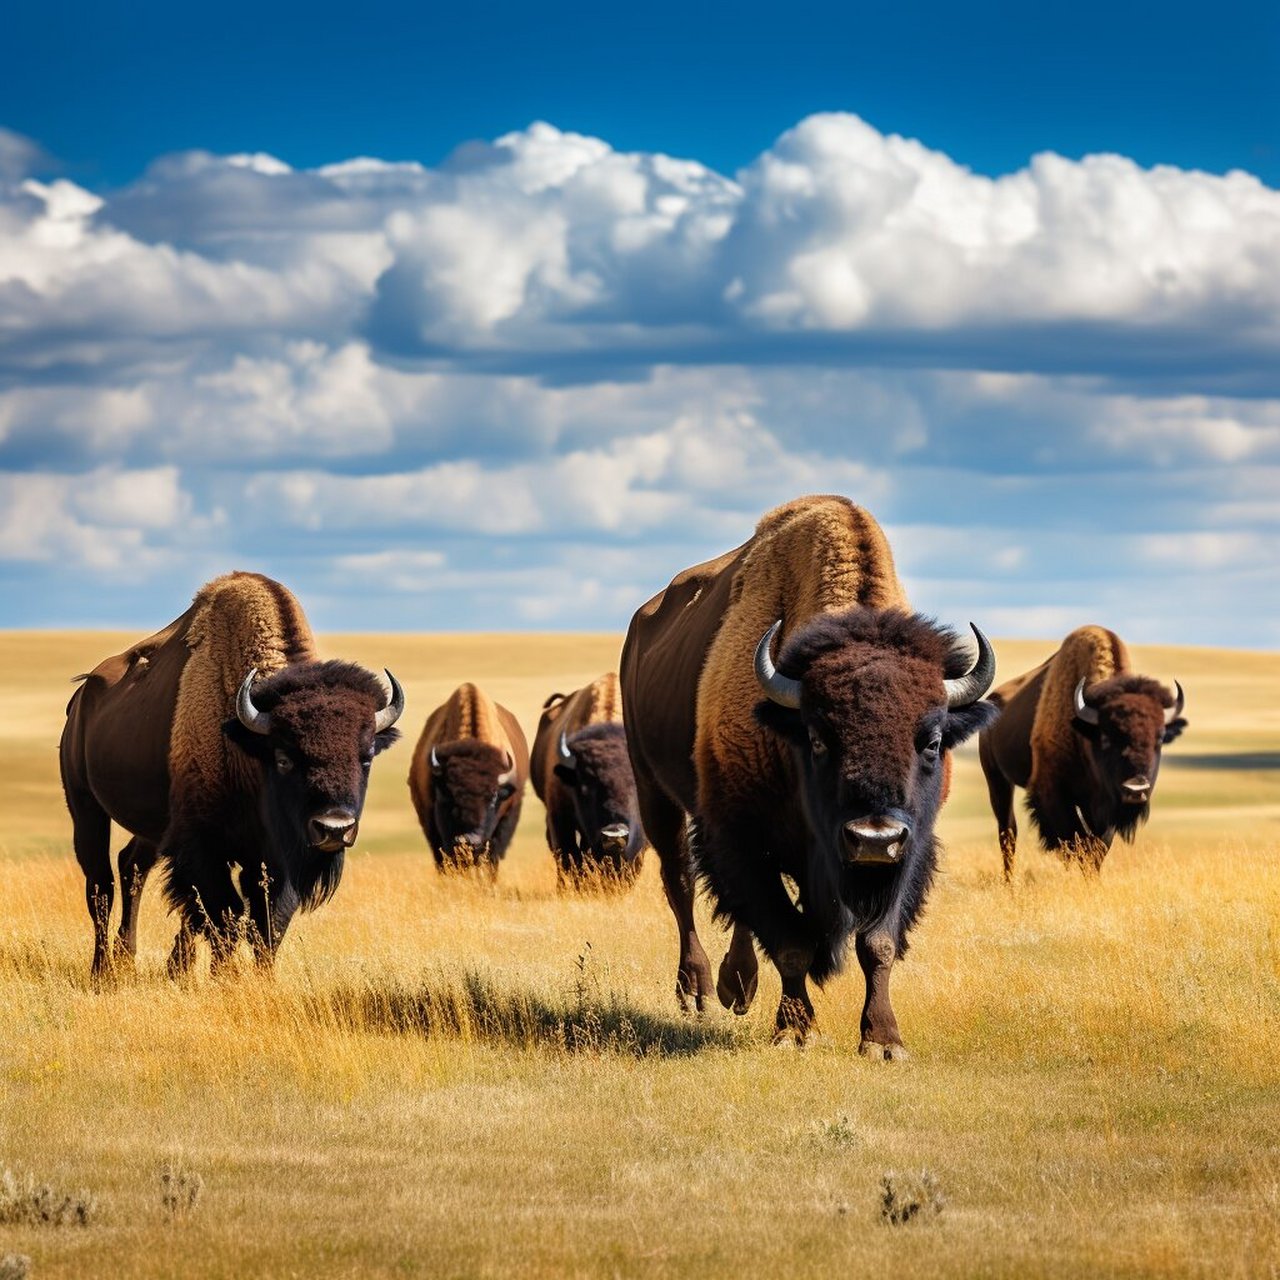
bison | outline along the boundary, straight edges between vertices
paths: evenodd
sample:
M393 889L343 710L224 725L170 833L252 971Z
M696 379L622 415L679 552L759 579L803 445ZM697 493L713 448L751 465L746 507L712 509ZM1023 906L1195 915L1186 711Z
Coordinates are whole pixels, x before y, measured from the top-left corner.
M262 575L236 572L201 587L188 611L163 630L97 665L72 696L60 745L61 774L95 934L92 974L98 978L115 959L135 956L139 898L156 861L164 863L167 899L182 920L168 967L174 976L190 968L198 936L210 941L215 970L230 958L247 905L251 939L259 964L270 965L295 913L324 903L338 887L346 852L356 838L373 757L400 736L393 726L403 709L403 692L389 672L390 697L377 676L354 664L317 659L315 642L301 607L286 587ZM112 820L133 834L119 856L123 912L114 949L107 937L116 888L109 851Z
M640 869L645 843L623 722L618 677L611 671L569 695L553 694L544 704L531 755L531 782L547 811L547 838L561 881L580 885L586 879L629 886Z
M822 984L840 968L851 935L865 980L860 1049L885 1059L906 1056L889 996L889 974L923 905L937 863L934 822L945 794L949 750L994 719L996 708L980 700L994 678L994 656L979 630L975 662L953 632L910 610L884 534L871 515L841 496L800 498L763 516L751 540L717 559L684 571L635 613L622 651L621 678L639 805L647 836L658 853L666 892L681 936L676 995L700 1009L711 988L710 966L693 924L694 875L709 889L717 916L735 928L715 989L722 1003L745 1013L755 992L758 971L752 936L779 970L783 985L774 1038L803 1043L814 1022L806 979Z
M428 716L413 754L408 781L413 803L439 869L446 870L485 866L494 877L515 832L530 764L526 740L514 716L471 683L464 683Z
M997 823L1005 880L1012 877L1016 849L1015 786L1022 786L1043 846L1098 869L1117 834L1129 843L1147 818L1160 764L1162 746L1176 739L1185 727L1183 690L1176 680L1174 691L1132 671L1127 649L1119 637L1101 626L1086 626L1073 631L1046 663L1000 686L990 697L1003 710L998 721L979 735L979 756Z

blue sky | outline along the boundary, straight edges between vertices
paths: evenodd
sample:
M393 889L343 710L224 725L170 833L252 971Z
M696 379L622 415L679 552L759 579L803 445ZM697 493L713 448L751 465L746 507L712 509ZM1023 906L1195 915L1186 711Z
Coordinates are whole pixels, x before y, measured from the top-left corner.
M414 629L616 628L677 569L744 539L761 511L802 491L841 490L886 524L917 607L1000 634L1054 637L1087 620L1110 624L1133 640L1274 647L1280 640L1280 101L1280 15L1258 4L1142 14L1123 6L738 7L731 24L711 9L659 4L629 14L568 5L441 14L371 5L329 16L298 6L132 7L127 15L72 3L54 21L27 8L7 19L0 91L0 626L157 625L178 613L201 580L233 566L259 568L290 583L321 627Z

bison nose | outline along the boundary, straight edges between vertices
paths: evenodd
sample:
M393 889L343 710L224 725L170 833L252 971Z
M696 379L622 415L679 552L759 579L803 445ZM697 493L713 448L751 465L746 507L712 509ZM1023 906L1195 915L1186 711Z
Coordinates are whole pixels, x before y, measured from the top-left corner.
M1130 803L1143 803L1150 799L1152 784L1146 775L1138 775L1125 781L1122 785L1125 800Z
M346 809L333 808L312 816L307 823L308 842L314 847L327 851L333 851L353 845L357 836L358 824L355 815Z
M858 819L845 823L842 831L846 856L849 861L894 863L901 857L910 829L902 822L892 818L877 817Z
M606 846L624 847L629 838L630 832L629 826L624 823L613 823L601 827L601 835Z

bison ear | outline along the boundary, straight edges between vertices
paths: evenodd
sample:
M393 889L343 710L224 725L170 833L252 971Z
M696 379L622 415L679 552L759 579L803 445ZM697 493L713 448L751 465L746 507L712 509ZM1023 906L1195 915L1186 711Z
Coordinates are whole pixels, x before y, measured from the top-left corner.
M975 733L979 732L994 723L1001 713L1001 707L993 702L981 700L948 711L943 730L943 748L950 749L964 742Z
M1167 724L1164 728L1162 743L1167 744L1173 741L1184 731L1189 722L1183 717L1178 717Z
M556 776L570 786L576 785L577 777L575 767L559 763L554 766L553 772Z
M227 738L248 755L256 759L266 759L274 753L275 745L270 735L259 734L246 728L238 717L232 717L223 723L222 732Z
M786 707L770 699L763 699L754 706L753 713L756 722L764 728L787 740L802 746L808 746L808 733L799 710Z
M402 737L399 729L391 727L376 734L373 741L373 749L375 756L393 745Z

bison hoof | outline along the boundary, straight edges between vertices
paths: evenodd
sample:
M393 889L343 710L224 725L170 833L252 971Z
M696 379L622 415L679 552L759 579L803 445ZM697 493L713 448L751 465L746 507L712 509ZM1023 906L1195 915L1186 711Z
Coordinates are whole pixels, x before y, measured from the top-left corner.
M675 993L681 1011L685 1013L695 1012L701 1014L704 1010L706 994L710 987L710 973L688 976L682 972L677 977Z
M742 973L727 968L727 964L721 963L716 988L717 996L722 1006L740 1016L744 1015L748 1012L755 997L758 985L758 978L754 973L744 980Z
M871 1040L863 1039L859 1047L859 1054L875 1061L888 1061L901 1062L909 1059L909 1055L905 1047L898 1043L881 1044Z
M804 1050L818 1048L828 1043L828 1037L821 1035L815 1027L811 1026L806 1029L788 1027L776 1029L772 1038L772 1048L784 1050Z

